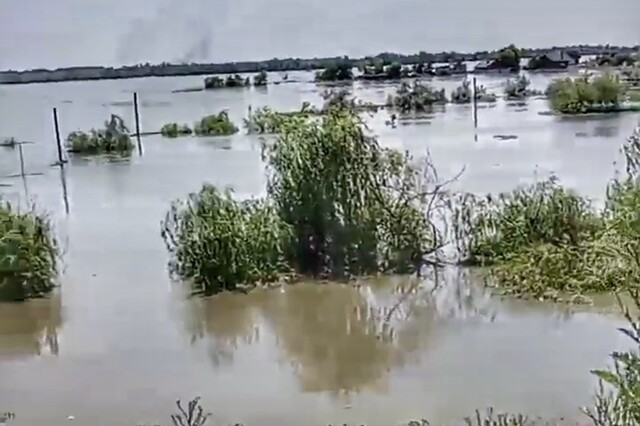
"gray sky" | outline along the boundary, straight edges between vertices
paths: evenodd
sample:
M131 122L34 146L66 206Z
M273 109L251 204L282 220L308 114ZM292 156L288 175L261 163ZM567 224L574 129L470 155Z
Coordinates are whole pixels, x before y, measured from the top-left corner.
M640 44L640 0L274 0L0 0L0 69L16 69L84 65L116 65L128 63L190 60L197 61L221 61L293 56L305 57L348 54L353 56L388 51L427 51L492 49L508 43L539 47L572 43Z

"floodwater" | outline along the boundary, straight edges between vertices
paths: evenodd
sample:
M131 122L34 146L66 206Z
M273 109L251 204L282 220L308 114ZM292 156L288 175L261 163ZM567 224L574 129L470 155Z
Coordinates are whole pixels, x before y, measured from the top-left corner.
M188 298L180 285L170 282L166 269L167 256L158 226L171 200L198 190L204 181L234 187L239 196L260 195L265 184L257 139L241 135L219 138L165 140L157 136L143 138L144 154L119 163L73 159L63 173L49 166L56 158L50 108L58 106L62 134L99 125L111 111L132 122L131 92L140 92L143 131L154 131L167 121L192 121L226 107L238 125L249 105L294 110L304 101L320 102L320 94L308 75L291 73L290 78L301 82L269 86L267 90L234 90L173 94L172 90L199 85L201 78L172 78L0 87L0 135L35 142L23 148L27 178L1 178L3 197L25 205L29 199L53 218L66 255L60 289L50 299L0 306L0 411L16 412L15 425L69 424L68 415L81 424L105 425L166 424L175 400L201 395L215 422L276 425L350 423L388 426L417 417L447 423L486 406L553 417L576 415L578 407L589 403L595 382L588 370L607 365L609 353L628 344L615 328L623 324L610 303L586 309L497 298L484 291L470 271L448 270L421 282L399 277L354 285L305 284L245 294L226 294L206 299ZM523 105L499 104L479 111L479 129L474 131L470 107L452 106L417 123L402 122L395 128L385 126L386 111L367 120L384 145L407 149L419 155L429 150L443 179L466 169L456 186L471 191L500 191L552 172L581 193L598 199L613 171L619 147L638 121L638 114L567 120L539 114L547 109L545 100L532 100ZM364 100L383 101L391 86L355 84L356 95ZM18 150L0 150L0 175L5 176L20 172ZM504 79L484 77L478 82L498 91ZM532 76L535 88L545 89L547 76ZM433 81L450 89L459 79ZM502 141L494 135L516 135L517 139Z

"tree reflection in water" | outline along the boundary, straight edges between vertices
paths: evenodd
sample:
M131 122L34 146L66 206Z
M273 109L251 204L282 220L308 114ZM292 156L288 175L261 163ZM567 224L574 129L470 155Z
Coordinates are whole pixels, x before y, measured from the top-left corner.
M388 386L388 372L410 363L417 363L429 349L445 333L457 332L452 328L459 322L495 322L498 312L521 311L524 305L510 304L490 295L473 271L456 268L447 268L432 272L426 278L404 277L391 277L372 279L349 285L318 283L305 283L269 290L256 290L247 294L223 294L206 299L194 299L191 314L190 334L194 340L205 338L209 346L210 355L215 365L232 361L234 352L239 346L257 343L260 337L273 334L283 362L292 366L304 392L328 392L339 398L348 398L350 394L364 390L385 391Z
M208 352L215 366L232 363L235 349L242 345L249 345L260 340L259 316L260 290L248 295L236 293L224 293L214 296L200 299L196 298L190 301L187 320L187 328L193 343L204 338L208 345Z
M49 298L32 300L20 303L0 303L0 359L9 359L33 356L39 356L45 353L57 355L59 351L58 340L58 333L62 325L63 320L60 293L56 292Z

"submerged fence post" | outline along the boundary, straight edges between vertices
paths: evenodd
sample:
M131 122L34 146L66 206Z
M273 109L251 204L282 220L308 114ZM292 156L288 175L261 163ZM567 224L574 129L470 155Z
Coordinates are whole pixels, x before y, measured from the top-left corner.
M473 76L473 109L474 127L477 128L478 126L478 104L477 83L477 78Z
M22 143L19 143L18 146L19 150L20 168L20 173L23 178L25 177L25 172L24 159Z
M53 113L54 127L57 146L58 159L58 163L61 168L64 167L64 162L61 142L60 135L58 117L57 109L55 106L53 109Z
M63 201L65 208L65 213L68 215L70 211L69 205L68 194L66 178L66 173L64 168L60 168L60 172L62 191Z
M142 154L142 147L140 131L140 122L138 102L138 96L137 92L134 92L133 96L134 110L135 121L136 135L139 155L141 156Z

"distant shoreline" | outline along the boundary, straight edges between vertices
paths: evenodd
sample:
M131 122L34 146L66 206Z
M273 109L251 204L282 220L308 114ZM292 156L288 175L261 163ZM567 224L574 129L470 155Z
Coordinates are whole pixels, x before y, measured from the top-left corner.
M354 67L368 59L379 58L405 65L432 62L469 61L482 61L495 58L497 51L481 51L473 53L464 53L452 52L404 54L386 53L358 58L340 57L331 57L307 59L293 58L221 63L161 64L153 65L149 64L118 67L71 67L52 70L46 69L36 69L20 71L0 71L0 85L10 85L55 82L95 80L108 80L153 77L168 77L225 74L269 72L308 71L325 68L338 61L351 63ZM582 55L627 54L640 52L640 46L575 45L571 46L532 49L528 48L521 49L523 58L528 58L557 49L574 51Z

